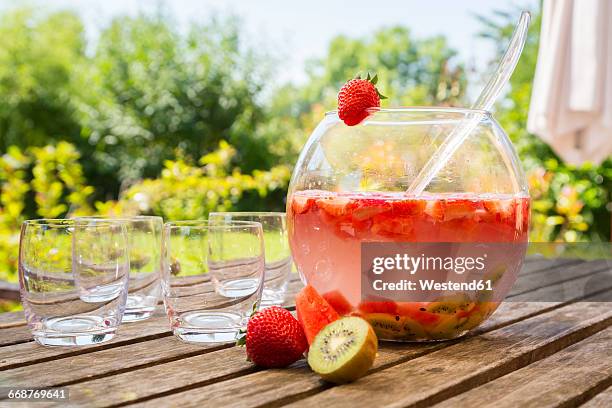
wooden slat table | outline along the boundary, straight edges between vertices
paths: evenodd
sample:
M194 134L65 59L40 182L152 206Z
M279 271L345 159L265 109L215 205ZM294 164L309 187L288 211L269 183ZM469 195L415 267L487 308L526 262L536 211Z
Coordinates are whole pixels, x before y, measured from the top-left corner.
M149 321L123 325L115 339L107 343L81 348L46 348L33 343L21 312L0 315L0 387L68 387L70 398L68 403L39 402L27 404L0 400L0 406L165 407L272 407L289 406L322 407L423 407L428 406L451 407L490 406L501 407L562 407L584 405L590 407L612 407L612 303L595 300L612 289L612 279L600 279L604 284L570 293L567 301L540 303L523 301L562 288L583 287L585 282L594 277L611 276L606 261L544 260L527 261L507 302L473 334L460 340L425 344L382 343L374 366L365 377L352 384L333 386L320 380L302 360L286 369L263 370L246 361L244 349L230 345L194 345L183 343L172 335L161 310ZM295 276L291 282L288 309L301 284Z

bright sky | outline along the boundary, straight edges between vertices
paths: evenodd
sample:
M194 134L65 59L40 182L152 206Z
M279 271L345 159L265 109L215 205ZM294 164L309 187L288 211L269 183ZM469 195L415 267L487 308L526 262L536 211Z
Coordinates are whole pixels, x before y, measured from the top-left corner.
M451 45L459 51L461 58L480 71L492 57L493 47L486 41L476 38L480 27L473 15L480 14L489 15L495 9L512 10L525 5L532 5L538 0L350 0L174 0L170 1L148 0L48 0L29 2L34 5L52 8L69 8L77 11L84 20L90 37L95 38L97 32L106 25L111 18L119 14L135 15L142 11L153 11L161 6L174 17L180 27L186 27L190 21L206 21L211 14L233 14L241 17L246 32L252 41L262 44L283 56L284 61L280 70L281 80L305 81L304 64L308 59L323 55L330 39L339 34L364 37L379 27L400 24L408 26L417 37L423 37L442 34L448 38ZM2 7L24 3L13 0L2 0Z

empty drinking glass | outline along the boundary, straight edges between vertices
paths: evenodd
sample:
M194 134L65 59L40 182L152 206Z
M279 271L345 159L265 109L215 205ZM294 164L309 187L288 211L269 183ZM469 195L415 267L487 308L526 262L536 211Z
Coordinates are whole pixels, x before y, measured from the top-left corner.
M281 212L214 212L209 214L209 225L222 225L229 222L236 221L248 221L261 223L263 229L265 249L265 279L261 305L262 308L274 305L280 305L284 303L285 295L293 264L288 240L286 224L286 214Z
M19 274L21 297L27 321L35 340L42 345L56 346L85 345L99 343L112 339L122 319L126 300L129 268L127 232L124 224L110 220L64 220L42 219L25 221L21 230L19 260Z
M121 216L121 218L97 217L80 217L76 219L105 219L121 221L125 223L128 236L130 263L130 270L127 302L123 318L124 322L140 321L148 318L153 314L160 298L161 290L159 283L161 260L161 238L163 223L163 218L155 216Z
M257 307L261 298L264 270L264 256L263 233L261 224L250 222L233 222L217 226L209 226L207 221L178 221L164 224L162 260L162 291L166 310L174 334L186 342L228 342L235 341L241 329L245 328L250 315Z

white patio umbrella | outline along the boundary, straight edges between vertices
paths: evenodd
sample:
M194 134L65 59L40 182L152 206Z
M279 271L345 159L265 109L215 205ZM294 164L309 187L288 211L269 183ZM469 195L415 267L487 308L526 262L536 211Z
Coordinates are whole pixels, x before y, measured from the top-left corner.
M612 0L544 0L538 59L528 119L528 130L544 139L562 159L569 163L578 164L588 161L599 163L612 154Z

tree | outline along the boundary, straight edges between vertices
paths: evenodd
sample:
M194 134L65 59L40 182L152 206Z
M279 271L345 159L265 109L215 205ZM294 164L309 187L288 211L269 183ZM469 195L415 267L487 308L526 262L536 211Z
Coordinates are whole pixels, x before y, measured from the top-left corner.
M333 106L338 89L349 79L359 72L364 73L368 71L377 73L379 78L379 88L389 99L388 104L392 106L405 105L455 105L461 102L465 88L464 66L456 61L456 51L450 48L445 38L440 36L423 39L414 38L407 28L399 26L380 29L364 39L355 39L339 36L331 41L326 57L320 60L311 61L308 68L309 83L304 90L304 99L310 101L324 101Z
M249 51L243 50L236 20L214 20L208 25L193 26L186 38L172 30L167 18L160 16L141 16L136 18L118 18L102 34L93 62L95 72L94 83L98 84L102 97L97 101L89 101L84 110L85 136L94 148L93 155L98 172L111 177L118 173L120 181L131 182L143 177L156 177L161 170L163 162L177 155L193 160L214 149L223 138L239 148L238 158L245 169L249 171L267 164L267 147L259 145L252 137L257 123L263 119L263 112L257 98L264 86L264 65Z
M78 17L70 12L60 12L42 17L31 9L17 9L0 16L0 153L6 152L9 146L14 145L22 147L43 145L47 143L63 139L75 141L79 138L80 130L74 101L80 90L75 84L73 80L83 61L85 44L83 27Z
M258 131L256 127L267 119L261 95L266 85L269 60L245 46L236 18L214 19L205 24L193 25L186 36L173 31L171 19L161 14L116 18L102 32L92 55L87 55L82 23L77 16L69 12L37 13L30 9L18 9L9 12L0 19L0 153L4 153L12 145L22 148L52 144L62 140L73 143L79 151L86 178L95 188L95 199L115 199L120 190L142 178L159 176L165 160L177 157L194 162L217 147L220 140L226 140L237 147L236 162L246 171L273 167L276 157L259 137L267 138L274 128Z
M527 166L531 166L532 162L539 163L545 158L557 158L548 145L535 136L528 133L526 129L528 112L538 53L540 28L541 24L541 11L537 9L532 11L532 18L528 33L527 41L517 67L510 80L510 91L498 105L496 118L508 133ZM495 45L497 50L495 59L490 63L493 70L504 52L511 37L519 14L521 9L517 8L509 11L497 10L490 16L476 16L483 27L479 35L483 38L491 40Z

